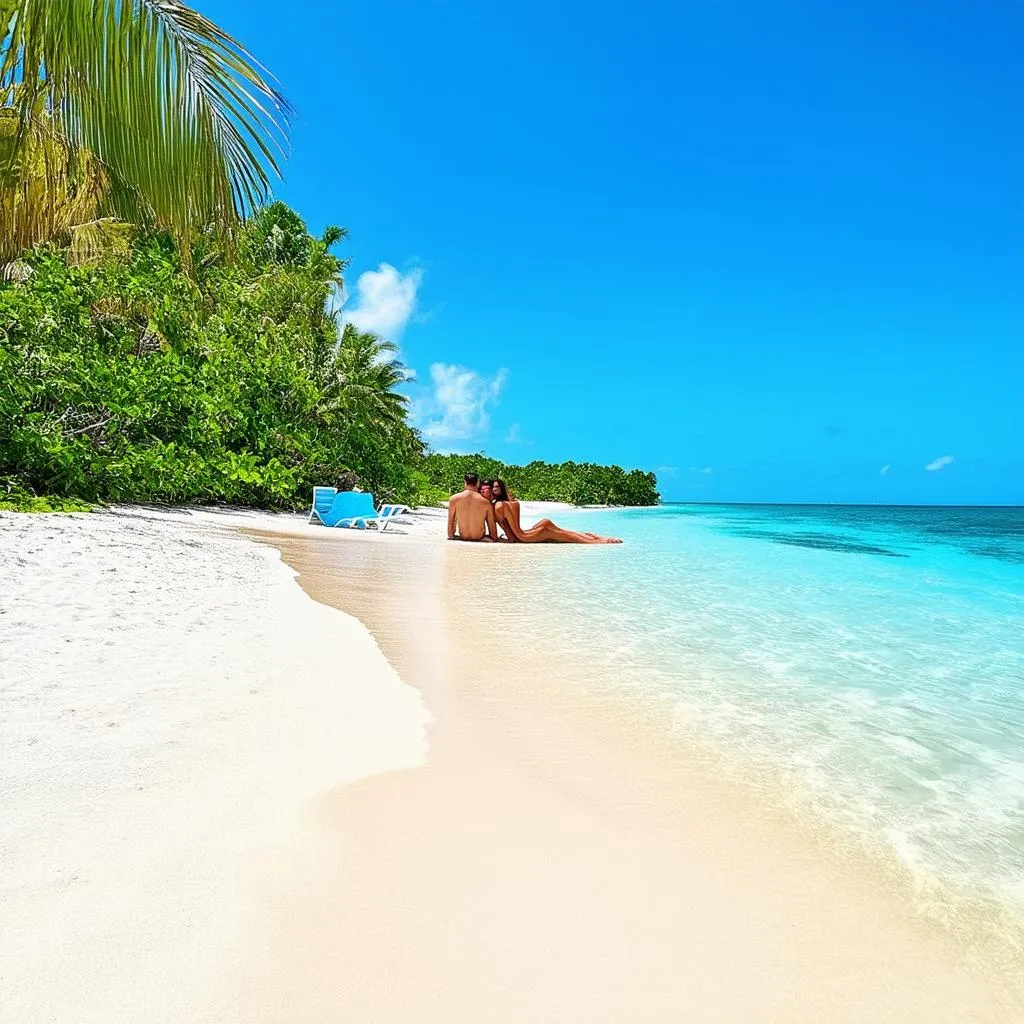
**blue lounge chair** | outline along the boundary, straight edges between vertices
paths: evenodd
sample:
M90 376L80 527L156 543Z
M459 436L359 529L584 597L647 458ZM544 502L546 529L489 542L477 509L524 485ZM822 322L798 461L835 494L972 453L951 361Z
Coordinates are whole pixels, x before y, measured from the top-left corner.
M338 493L336 488L332 487L313 487L313 501L309 516L307 521L311 523L315 517L319 517L330 512L336 495Z
M316 517L327 527L353 527L364 528L369 520L376 518L376 511L374 507L372 494L355 491L342 491L335 494L330 507L324 513L317 510Z
M406 513L411 511L408 506L393 504L382 504L380 508L377 512L375 518L366 520L366 523L373 523L379 531L383 532L391 521Z
M385 530L388 524L410 510L408 506L400 505L385 504L380 507L377 518L377 526L380 531Z
M372 524L382 532L391 520L409 510L406 506L394 505L384 505L378 513L374 506L373 495L367 492L351 491L338 492L332 488L314 488L313 506L310 515L310 521L315 517L328 527L364 528Z

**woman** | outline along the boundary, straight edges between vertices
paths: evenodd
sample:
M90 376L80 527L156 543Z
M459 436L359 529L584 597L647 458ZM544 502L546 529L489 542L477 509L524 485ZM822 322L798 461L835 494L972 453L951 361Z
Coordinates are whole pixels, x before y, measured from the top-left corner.
M496 478L491 482L491 496L495 506L495 517L509 541L525 543L543 543L612 544L622 542L618 539L602 537L593 533L569 531L557 526L549 519L543 519L525 531L521 526L520 517L520 504L509 491L503 480Z

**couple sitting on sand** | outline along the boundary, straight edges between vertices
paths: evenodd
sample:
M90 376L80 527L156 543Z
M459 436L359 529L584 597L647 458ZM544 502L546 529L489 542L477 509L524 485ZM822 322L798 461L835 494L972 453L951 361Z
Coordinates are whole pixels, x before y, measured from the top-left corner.
M464 476L465 489L450 498L448 505L448 540L497 542L603 544L622 542L616 539L602 537L592 533L570 531L560 528L547 518L524 530L520 522L520 505L501 479L481 481L475 472ZM498 534L499 525L505 536Z

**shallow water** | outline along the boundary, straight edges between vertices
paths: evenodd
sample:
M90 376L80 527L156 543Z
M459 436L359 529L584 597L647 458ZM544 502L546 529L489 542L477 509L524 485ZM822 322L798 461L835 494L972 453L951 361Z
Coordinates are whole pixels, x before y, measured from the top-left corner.
M323 933L316 937L328 989L347 973L362 982L361 957L395 953L389 934L401 934L421 968L378 997L420 1008L461 991L471 993L474 1010L498 993L498 1008L513 1018L575 1015L588 1019L629 1017L752 1020L765 1013L786 1020L908 1021L1020 1020L1024 1001L1016 959L1004 970L963 963L968 948L929 928L877 870L814 815L773 799L802 788L750 787L716 769L742 767L746 779L778 781L782 774L753 748L722 741L717 748L743 754L729 763L705 742L710 732L694 719L688 736L677 731L678 685L650 686L643 628L628 628L637 610L617 611L613 594L636 599L621 586L621 572L650 559L637 535L626 547L454 545L423 537L361 543L325 532L322 538L264 535L297 571L307 594L360 617L404 681L419 689L431 714L426 771L392 773L323 795L330 854L315 914L335 935L325 958ZM343 836L346 874L362 861L353 907L343 907L337 873L338 835ZM370 942L384 920L384 946ZM308 864L297 873L308 887Z
M710 746L733 767L800 809L824 818L872 854L906 870L921 908L950 925L997 940L1010 957L1019 952L1024 920L1024 509L668 505L655 509L576 513L566 521L625 538L625 548L543 549L511 583L529 585L533 606L551 614L517 616L516 627L526 641L554 648L571 628L573 657L588 666L587 686L660 696L665 719L683 738Z

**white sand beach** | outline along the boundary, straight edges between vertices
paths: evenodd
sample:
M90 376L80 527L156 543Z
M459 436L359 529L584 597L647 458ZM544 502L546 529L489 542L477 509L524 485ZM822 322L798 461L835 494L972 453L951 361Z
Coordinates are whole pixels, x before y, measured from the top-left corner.
M427 713L417 692L401 683L362 624L305 596L273 549L253 543L221 524L233 516L208 512L176 513L135 509L81 516L0 515L0 875L0 1018L4 1021L179 1021L201 1019L210 1001L209 988L251 907L243 869L257 853L265 857L300 828L302 807L317 792L373 773L422 764ZM243 522L279 523L278 517L241 515Z
M546 553L443 544L444 513L418 513L381 535L308 527L299 516L133 509L76 517L0 516L0 556L8 569L0 600L0 799L4 828L0 848L0 1019L6 1021L409 1022L544 1021L857 1022L1009 1022L1021 1019L984 971L968 965L865 875L833 861L681 750L673 750L607 702L583 707L548 674L547 652L517 652L511 630L460 596L482 564Z

